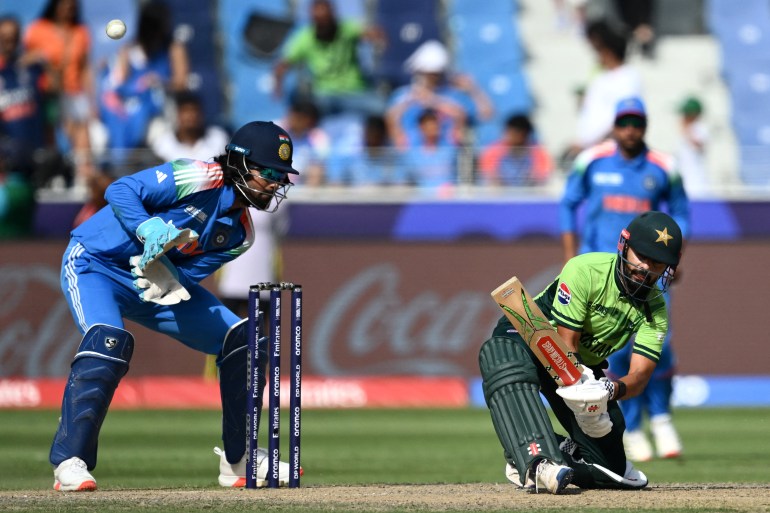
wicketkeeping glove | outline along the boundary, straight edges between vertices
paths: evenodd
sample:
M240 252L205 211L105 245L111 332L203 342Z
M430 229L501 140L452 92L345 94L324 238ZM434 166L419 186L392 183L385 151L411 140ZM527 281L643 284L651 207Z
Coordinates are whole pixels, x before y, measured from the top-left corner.
M138 267L143 270L152 262L172 248L181 245L197 240L199 236L194 230L188 228L180 230L175 227L172 221L164 222L160 217L153 217L142 223L138 227L135 234L144 245L144 250L138 263Z
M141 256L137 255L130 258L131 269L132 275L136 278L133 283L136 290L140 291L139 296L142 301L156 303L162 305L173 305L190 299L190 294L178 281L179 275L177 270L171 261L165 256L161 256L142 270L139 266Z

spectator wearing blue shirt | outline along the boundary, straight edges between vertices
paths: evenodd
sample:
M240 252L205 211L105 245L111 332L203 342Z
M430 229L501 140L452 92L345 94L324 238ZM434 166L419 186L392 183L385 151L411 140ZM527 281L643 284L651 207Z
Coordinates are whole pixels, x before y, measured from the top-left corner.
M404 153L404 160L410 182L419 187L425 188L441 195L452 189L457 181L457 147L446 143L440 138L441 131L438 113L431 109L426 109L418 116L418 125L420 130L422 143L417 146L410 148Z
M213 162L181 159L155 166L117 180L108 187L105 196L108 204L73 231L62 262L61 285L82 340L75 354L62 403L61 419L48 457L54 468L54 489L62 491L96 490L96 481L90 473L96 466L99 432L115 390L128 369L134 347L134 336L124 328L124 318L171 337L198 351L217 356L223 412L222 438L225 450L214 449L219 458L219 485L227 487L241 487L245 484L246 370L247 324L199 283L226 263L244 253L253 243L253 228L247 208L275 212L292 184L288 177L299 175L292 166L293 148L289 133L273 123L257 121L242 126ZM267 469L267 451L259 450L257 484L264 486ZM284 485L288 479L288 464L280 463L279 479Z
M671 215L681 227L684 237L688 235L690 224L688 199L673 158L648 147L644 140L647 124L647 116L644 102L636 96L618 101L615 111L613 139L587 149L576 157L574 168L568 178L559 211L565 261L577 254L578 207L585 203L585 218L578 252L617 251L618 235L636 215L649 210L661 210L661 205L666 204ZM644 392L637 397L620 401L626 423L624 442L628 458L637 461L652 459L652 449L642 429L642 415L646 410L659 457L678 457L682 451L681 442L671 420L670 404L675 360L671 347L669 330L657 367ZM632 347L629 343L626 350L615 353L610 357L610 373L621 377L627 373Z
M40 81L45 69L43 59L31 53L24 54L21 50L21 28L18 19L4 15L0 20L0 137L8 139L17 149L19 154L27 156L31 162L32 152L46 146L44 111L43 106L43 92L40 86Z
M369 116L365 121L363 130L362 143L354 148L350 148L346 151L339 151L332 154L329 159L327 167L327 183L331 185L347 185L356 186L379 185L402 185L406 183L406 171L400 153L393 148L387 136L387 129L384 118L380 116Z
M450 56L444 45L437 41L432 40L424 42L407 60L404 65L412 75L411 83L396 89L391 95L386 112L390 138L397 147L404 148L419 146L423 143L423 134L419 126L419 117L427 108L436 112L439 123L441 144L456 145L464 141L466 129L477 121L489 119L493 112L492 104L484 92L478 87L470 76L449 73Z

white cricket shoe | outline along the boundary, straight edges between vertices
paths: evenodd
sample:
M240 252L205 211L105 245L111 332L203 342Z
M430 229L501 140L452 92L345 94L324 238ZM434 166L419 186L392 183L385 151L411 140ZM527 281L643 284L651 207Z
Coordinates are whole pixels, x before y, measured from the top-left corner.
M559 494L568 486L571 481L574 474L574 470L568 466L560 465L544 458L536 467L536 490L539 494L540 487L544 488L552 494Z
M626 431L623 435L623 441L626 457L628 460L640 462L650 461L653 457L653 450L651 445L647 438L646 434L641 430L636 430L632 431Z
M97 489L97 485L95 480L92 475L88 472L86 463L78 457L72 457L59 464L54 470L55 481L53 487L56 491L93 491Z
M657 456L661 458L676 458L681 456L683 448L680 439L669 414L660 414L650 419L650 426L656 449Z
M225 452L221 449L215 446L214 451L220 458L220 472L218 480L220 486L242 488L246 486L246 453L238 463L231 464L226 460ZM269 465L268 451L262 448L258 448L257 465L257 487L267 487L267 476ZM287 486L289 480L290 468L288 463L281 461L279 464L279 486ZM300 466L300 476L305 474Z
M505 472L506 478L516 486L523 489L534 489L536 486L535 481L529 476L528 476L524 485L522 485L520 479L520 475L517 469L513 464L507 463L506 465Z

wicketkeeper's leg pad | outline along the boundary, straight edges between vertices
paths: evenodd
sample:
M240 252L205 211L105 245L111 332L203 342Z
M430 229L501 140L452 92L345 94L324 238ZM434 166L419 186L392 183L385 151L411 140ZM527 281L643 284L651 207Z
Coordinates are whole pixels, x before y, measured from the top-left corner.
M129 332L121 328L107 325L98 324L91 327L85 334L71 365L71 371L63 396L61 418L49 455L50 462L56 466L75 455L85 462L89 471L96 467L99 432L118 384L128 370L134 347L134 338Z
M217 364L219 368L220 392L223 414L222 438L227 461L232 464L238 463L246 452L246 423L248 336L248 324L246 318L231 327L226 334L222 350L217 359ZM264 339L258 345L258 364L262 370L258 385L259 395L261 398L266 382L267 349Z
M516 466L522 479L525 479L534 463L543 458L562 464L565 463L549 418L539 394L540 385L536 367L522 341L512 337L495 336L489 339L482 345L479 356L479 362L485 399L489 408L495 430L504 449L506 460Z

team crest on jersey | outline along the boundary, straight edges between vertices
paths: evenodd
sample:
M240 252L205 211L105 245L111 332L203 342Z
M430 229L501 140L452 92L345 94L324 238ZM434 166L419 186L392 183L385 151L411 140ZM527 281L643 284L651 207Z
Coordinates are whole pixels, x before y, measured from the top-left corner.
M645 176L644 180L643 181L643 185L646 190L654 190L656 187L656 181L655 177L651 176Z
M559 285L558 293L557 294L558 300L561 304L566 305L570 304L571 296L571 292L569 288L566 283L562 282Z

